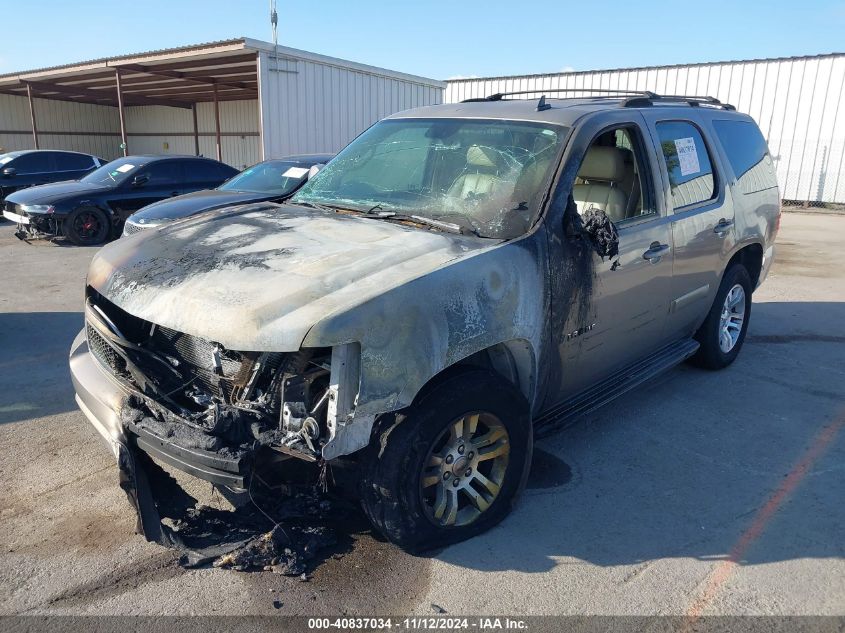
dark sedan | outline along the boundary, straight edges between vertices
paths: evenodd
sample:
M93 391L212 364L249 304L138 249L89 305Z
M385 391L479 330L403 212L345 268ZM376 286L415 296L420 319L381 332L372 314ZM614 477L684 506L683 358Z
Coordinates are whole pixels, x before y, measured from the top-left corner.
M290 196L306 182L314 167L323 165L333 157L329 154L310 154L293 156L265 161L252 166L227 181L216 189L194 192L152 204L129 217L124 226L123 236L128 235L175 220L191 216L202 212L238 204L271 201L278 202Z
M0 154L0 203L8 195L18 190L39 185L67 180L76 180L107 162L95 156L78 152L57 150L22 150Z
M215 187L238 172L234 168L211 159L187 156L129 156L112 161L78 180L44 185L16 192L6 198L3 215L18 224L16 235L22 239L64 236L76 245L93 245L100 244L118 233L127 217L136 211L156 201L194 191Z

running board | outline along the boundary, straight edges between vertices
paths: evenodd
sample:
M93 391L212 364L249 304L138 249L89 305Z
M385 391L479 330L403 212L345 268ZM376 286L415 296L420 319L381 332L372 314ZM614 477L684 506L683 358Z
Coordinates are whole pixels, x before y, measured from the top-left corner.
M541 437L566 425L578 418L588 414L650 379L682 362L694 354L699 349L699 343L692 339L685 339L662 348L652 355L611 375L610 377L572 398L554 406L535 418L536 436Z

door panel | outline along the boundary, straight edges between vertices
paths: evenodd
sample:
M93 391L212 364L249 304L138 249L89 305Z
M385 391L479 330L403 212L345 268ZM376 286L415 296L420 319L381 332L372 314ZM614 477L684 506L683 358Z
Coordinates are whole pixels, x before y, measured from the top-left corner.
M672 208L672 235L675 247L670 308L666 326L668 336L673 339L692 335L705 317L715 296L722 273L735 243L733 203L714 146L708 141L709 123L693 112L684 121L646 112L649 128L661 149L660 156L662 173L667 178L666 204ZM676 139L695 147L696 161L683 177L678 163ZM705 185L712 181L709 192Z
M572 289L561 288L552 296L553 312L570 315L567 319L557 318L555 322L565 321L565 331L554 332L561 365L558 400L564 400L606 378L619 369L655 351L665 343L665 322L671 295L673 249L671 225L662 196L663 187L651 137L639 112L630 110L618 112L602 112L600 117L582 124L565 157L564 173L577 175L591 143L608 145L610 134L623 127L635 140L635 147L626 149L633 152L637 181L642 183L642 208L634 204L626 218L617 222L619 237L619 256L604 260L592 251L592 285L587 316L572 316ZM571 242L585 237L564 237L561 252L562 262L549 262L552 269L566 267L567 250L577 247ZM618 182L610 177L610 187L625 187L624 178ZM597 177L592 180L606 191L607 183ZM570 214L575 203L570 201Z
M591 330L580 336L579 352L577 356L577 369L570 378L570 390L574 394L661 347L671 287L673 257L671 227L668 218L657 218L635 225L619 229L619 256L612 261L603 261L594 254L595 274ZM644 258L648 254L652 260Z

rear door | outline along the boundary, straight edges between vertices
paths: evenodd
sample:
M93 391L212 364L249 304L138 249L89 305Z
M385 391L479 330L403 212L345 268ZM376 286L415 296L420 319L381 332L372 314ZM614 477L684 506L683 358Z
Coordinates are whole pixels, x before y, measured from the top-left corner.
M673 253L670 220L659 194L659 168L644 121L637 111L626 110L620 113L604 112L597 123L586 123L578 133L590 136L584 141L588 148L595 145L613 148L623 157L629 173L617 181L610 181L611 188L621 188L629 202L625 215L614 220L619 236L619 256L608 259L592 254L593 273L589 313L583 317L570 318L559 342L562 358L562 398L570 397L661 347L664 342L664 327L670 297ZM582 215L590 204L576 202ZM561 309L577 313L564 305Z
M213 161L200 159L196 160L187 160L181 161L183 170L183 180L182 187L183 193L200 190L213 189L220 185L227 179L230 172L225 166ZM232 170L231 175L237 173Z
M665 325L668 338L691 336L708 312L718 288L721 276L735 244L734 214L731 196L714 144L711 140L709 123L693 108L687 107L679 117L677 108L667 111L657 108L642 111L657 146L661 170L665 181L665 197L671 212L671 228L674 245L674 257L669 314Z
M173 159L155 161L139 169L129 181L123 183L113 191L110 201L111 208L115 210L120 220L124 220L134 212L154 202L183 193L182 187L183 181L181 161ZM139 184L134 184L135 179L139 177L146 177L146 181Z

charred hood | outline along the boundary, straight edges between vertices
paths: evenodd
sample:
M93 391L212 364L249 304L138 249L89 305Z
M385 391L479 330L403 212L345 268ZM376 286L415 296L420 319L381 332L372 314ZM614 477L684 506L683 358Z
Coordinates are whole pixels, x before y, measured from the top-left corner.
M121 239L103 248L92 262L87 283L126 312L159 325L221 343L227 348L242 351L297 351L310 328L328 315L335 315L475 251L489 247L495 242L358 217L271 203L261 203L223 209L152 231Z

